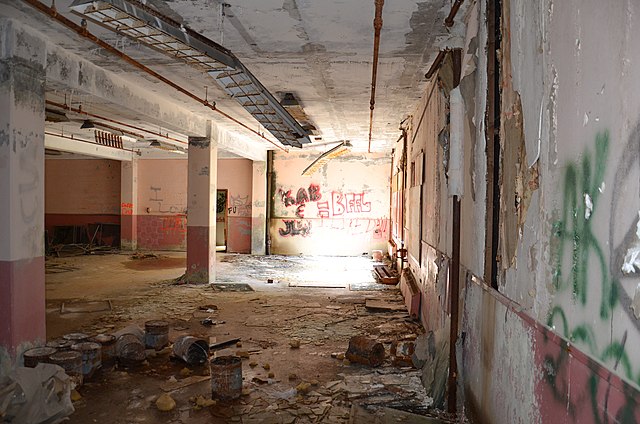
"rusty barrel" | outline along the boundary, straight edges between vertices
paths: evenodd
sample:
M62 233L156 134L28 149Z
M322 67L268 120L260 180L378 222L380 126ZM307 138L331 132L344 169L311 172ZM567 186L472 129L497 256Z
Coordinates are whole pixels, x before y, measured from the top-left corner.
M63 335L63 339L69 341L73 344L79 343L87 341L89 338L88 334L82 333L71 333Z
M92 342L97 343L101 345L102 367L108 367L114 365L116 360L116 355L115 348L116 338L114 335L106 334L99 334L89 340Z
M72 382L78 386L82 385L83 379L82 366L83 364L81 352L70 350L55 353L50 356L50 360L52 364L58 365L63 368L66 374L70 376Z
M99 343L91 342L83 342L72 345L72 350L82 353L82 371L84 379L91 378L96 371L101 367L101 346Z
M55 339L50 341L46 343L46 347L50 347L54 348L58 351L66 351L71 350L71 346L75 343L73 341L64 339L62 338L58 338L60 339Z
M173 343L173 353L176 357L180 358L188 364L193 365L200 365L206 363L209 358L209 346L206 340L197 338L192 336L181 336Z
M168 322L159 320L154 320L145 322L145 344L146 348L151 349L160 350L165 347L169 344L169 339L168 334L169 326Z
M132 367L141 364L146 358L144 345L136 335L132 334L123 334L116 340L115 348L116 356L120 364L126 367Z
M385 356L385 350L382 344L365 336L355 336L350 339L348 349L345 356L349 361L363 364L375 367L379 366L384 362Z
M51 363L50 356L56 353L57 349L50 347L39 347L37 348L30 349L24 352L24 366L26 367L35 368L38 363Z
M212 399L218 399L225 400L236 399L240 397L242 393L242 361L240 357L234 356L221 356L211 360L210 365Z

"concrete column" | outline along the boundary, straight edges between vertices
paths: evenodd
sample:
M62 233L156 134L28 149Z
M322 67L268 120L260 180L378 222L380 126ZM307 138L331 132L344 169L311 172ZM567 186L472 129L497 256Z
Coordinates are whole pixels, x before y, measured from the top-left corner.
M129 162L121 162L121 242L121 250L137 250L137 244L138 188L138 160L134 158Z
M207 121L206 137L189 137L188 164L187 236L187 259L186 282L191 283L211 283L215 281L216 244L216 205L217 183L217 140L213 137L212 124Z
M266 161L253 161L252 196L253 201L252 206L251 249L251 253L255 255L264 255L266 252L266 193L267 189L266 168Z
M3 356L9 355L14 358L36 342L45 340L44 216L44 109L45 50L43 44L16 28L14 21L0 20L0 200L0 277L0 363L5 368L10 361L3 361Z

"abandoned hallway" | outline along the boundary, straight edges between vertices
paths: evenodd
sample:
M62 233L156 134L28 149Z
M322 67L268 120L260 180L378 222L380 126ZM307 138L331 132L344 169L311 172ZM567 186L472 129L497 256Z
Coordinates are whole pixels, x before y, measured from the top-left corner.
M640 7L635 1L553 0L1 0L0 5L0 418L9 423L75 422L264 423L464 422L481 423L640 423L640 157L640 39Z

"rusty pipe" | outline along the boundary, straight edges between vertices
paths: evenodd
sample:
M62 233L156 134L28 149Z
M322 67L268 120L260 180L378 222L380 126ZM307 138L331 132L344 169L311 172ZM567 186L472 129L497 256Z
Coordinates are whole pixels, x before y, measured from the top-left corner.
M445 57L448 50L440 50L434 61L429 69L425 75L426 80L427 79L431 79L431 78L439 68L441 65Z
M128 63L170 86L188 97L196 101L227 118L284 151L288 153L288 149L282 147L250 127L216 108L215 103L211 103L207 100L200 98L186 89L175 83L109 44L88 31L85 27L78 25L64 16L60 15L54 7L49 7L37 0L22 0L26 3L43 13L51 17L64 26L68 28L97 45L106 50Z
M380 37L381 29L383 24L382 15L382 11L384 3L384 0L375 0L375 15L373 23L374 29L374 44L373 55L372 78L371 86L370 109L369 135L368 142L368 152L371 153L372 132L373 122L373 117L375 105L375 96L377 77L377 70L379 53Z
M98 119L113 123L140 131L141 131L173 141L178 142L184 144L188 144L187 142L153 131L142 128L109 118L92 113L86 112L80 109L72 107L68 105L55 102L50 100L46 100L46 104L50 105L66 110L76 113L89 116ZM117 130L136 136L140 138L144 138L144 136L118 128ZM108 125L102 124L106 127L110 127Z
M449 14L445 20L443 24L447 27L452 27L454 23L454 19L464 0L455 0L454 4L453 4Z

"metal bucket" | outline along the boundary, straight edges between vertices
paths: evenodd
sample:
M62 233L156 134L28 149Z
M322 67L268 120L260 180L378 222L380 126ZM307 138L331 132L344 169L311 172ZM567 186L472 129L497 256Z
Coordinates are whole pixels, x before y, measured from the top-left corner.
M82 371L84 378L91 378L97 369L98 370L101 366L101 346L99 343L89 342L84 342L72 345L72 350L82 353Z
M82 366L83 364L81 352L70 350L55 353L49 357L52 364L58 365L64 369L66 374L70 376L71 380L78 386L82 385L83 379Z
M145 350L145 346L135 334L124 334L117 338L115 346L116 356L120 364L126 367L129 367L139 365L146 359Z
M209 358L209 346L206 340L197 338L192 336L181 336L173 343L173 352L176 357L180 358L190 365L200 365L206 363Z
M102 367L108 367L114 365L116 360L116 355L115 348L116 338L114 335L106 334L99 334L89 340L95 343L99 343L101 345Z
M236 399L240 397L242 393L242 361L240 357L234 356L223 356L212 359L210 363L211 381L212 399L220 399L225 400Z
M50 363L50 356L56 353L57 349L50 347L41 347L37 348L30 349L24 352L24 366L26 367L35 368L38 363Z
M82 333L71 333L63 335L63 339L67 340L72 342L72 344L79 343L87 341L89 338L88 334Z
M54 348L58 351L66 351L71 350L71 346L75 343L73 341L64 339L60 338L62 339L57 339L50 341L45 344L47 345L45 346Z
M150 349L160 350L169 344L169 339L168 335L169 325L166 321L155 320L145 322L145 346Z

